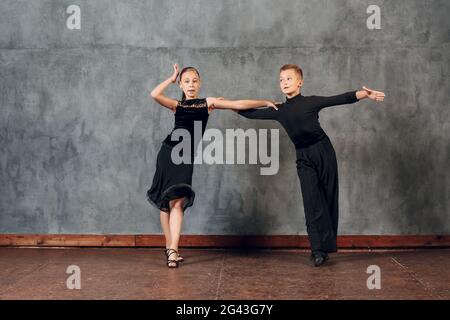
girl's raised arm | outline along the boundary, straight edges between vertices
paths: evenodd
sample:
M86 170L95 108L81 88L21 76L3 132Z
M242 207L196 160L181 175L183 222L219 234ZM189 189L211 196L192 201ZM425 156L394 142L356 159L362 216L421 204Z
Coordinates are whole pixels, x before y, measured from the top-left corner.
M210 97L206 98L209 109L224 109L241 110L245 110L253 108L264 107L271 107L278 110L277 106L272 101L266 100L228 100L220 98Z
M157 102L161 105L170 109L173 111L175 111L178 101L174 99L168 97L164 95L164 91L170 84L175 83L179 72L179 69L177 64L173 64L174 71L172 75L172 76L167 79L154 88L151 93L151 97Z

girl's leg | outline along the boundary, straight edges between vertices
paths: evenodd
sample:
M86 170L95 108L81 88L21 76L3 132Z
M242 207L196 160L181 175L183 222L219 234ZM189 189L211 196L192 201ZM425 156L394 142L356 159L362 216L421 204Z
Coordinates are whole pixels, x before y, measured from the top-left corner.
M184 198L174 199L174 200L170 201L170 208L171 206L169 221L169 226L171 238L170 245L169 243L169 248L178 251L178 248L183 219L183 206Z
M165 236L166 248L166 249L170 248L171 240L170 228L169 223L169 214L163 211L160 211L160 218L161 226L163 230Z

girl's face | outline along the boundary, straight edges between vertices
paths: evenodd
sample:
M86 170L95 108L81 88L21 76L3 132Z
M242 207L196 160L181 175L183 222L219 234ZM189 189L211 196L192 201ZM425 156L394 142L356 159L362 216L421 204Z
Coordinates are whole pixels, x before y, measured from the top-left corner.
M287 96L292 96L297 94L300 93L300 89L303 84L303 79L301 79L299 75L292 69L287 69L289 70L284 70L280 72L280 88L283 93Z
M198 75L195 71L191 70L184 72L181 79L179 84L181 89L182 89L186 97L186 99L196 99L198 96L201 85L200 79Z

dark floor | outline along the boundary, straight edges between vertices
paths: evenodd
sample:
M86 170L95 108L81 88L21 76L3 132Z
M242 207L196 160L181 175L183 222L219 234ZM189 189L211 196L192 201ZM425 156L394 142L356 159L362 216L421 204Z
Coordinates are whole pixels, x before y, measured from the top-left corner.
M161 249L127 248L14 248L2 247L0 251L0 299L209 299L409 299L450 299L450 249L433 249L414 251L361 252L346 252L332 255L328 265L316 269L310 265L308 252L292 250L220 250L186 249L179 250L186 259L179 269L167 269ZM65 283L69 276L66 272L68 265L78 265L81 271L81 290L69 290ZM371 265L378 265L381 271L381 289L368 290L366 268Z

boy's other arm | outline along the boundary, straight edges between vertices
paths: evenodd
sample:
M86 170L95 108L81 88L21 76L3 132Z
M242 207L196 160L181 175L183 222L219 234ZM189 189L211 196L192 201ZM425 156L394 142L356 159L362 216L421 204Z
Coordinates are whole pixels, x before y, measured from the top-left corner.
M335 106L339 105L355 103L355 102L359 101L357 94L358 91L355 90L332 96L312 96L314 106L318 111L326 107Z
M351 91L341 94L333 96L325 97L317 96L313 96L314 102L315 107L319 110L326 107L354 103L366 98L368 98L372 100L381 102L384 101L385 94L383 92L370 89L364 86L363 90L359 90Z

